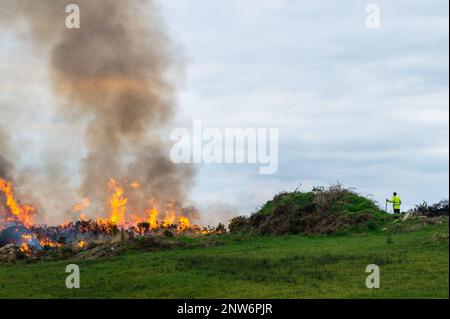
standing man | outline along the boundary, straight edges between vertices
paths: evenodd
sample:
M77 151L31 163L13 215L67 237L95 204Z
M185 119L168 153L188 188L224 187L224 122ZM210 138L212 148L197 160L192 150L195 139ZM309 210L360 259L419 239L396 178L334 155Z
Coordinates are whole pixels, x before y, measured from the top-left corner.
M393 204L393 208L394 214L400 214L401 203L401 199L400 198L395 191L393 194L393 198L391 200L387 199L386 198L386 202L392 203Z

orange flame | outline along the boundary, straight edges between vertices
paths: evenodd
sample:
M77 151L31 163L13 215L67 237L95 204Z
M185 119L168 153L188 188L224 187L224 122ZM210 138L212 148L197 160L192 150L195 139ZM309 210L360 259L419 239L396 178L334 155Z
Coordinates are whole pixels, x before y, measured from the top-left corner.
M27 255L30 255L31 254L31 250L28 245L27 243L22 243L22 244L19 249L21 252Z
M0 178L0 190L5 196L6 201L6 205L8 208L11 214L15 216L25 227L29 227L33 225L33 217L36 211L34 207L27 205L21 205L16 201L13 190L13 185L9 182L7 182ZM11 218L7 220L12 221Z
M214 230L203 228L191 223L191 221L181 210L176 201L171 201L160 205L154 197L150 202L150 207L142 212L132 212L127 211L128 198L125 193L125 189L138 189L142 186L137 182L129 183L124 180L124 188L115 178L111 178L108 183L108 189L110 194L107 200L107 205L109 213L109 217L104 219L96 219L97 225L101 231L109 232L115 230L110 226L118 226L132 229L143 228L135 226L146 221L149 225L149 229L157 232L160 229L166 227L176 227L177 233L183 233L187 231L197 234L209 234L214 233ZM0 178L0 195L3 194L7 213L4 217L6 221L15 221L20 222L27 228L32 229L34 216L36 212L34 207L26 205L21 205L14 195L13 188L13 184ZM31 254L31 243L37 239L41 246L50 247L60 247L63 245L48 239L33 235L27 234L22 237L21 251L27 254ZM71 208L72 211L79 212L79 220L89 222L91 220L81 212L90 206L90 199L86 197L79 203ZM79 240L75 245L81 249L87 246L86 242ZM69 221L66 225L59 225L62 229L71 227L74 223ZM1 230L4 225L0 225Z
M157 229L158 227L158 217L159 213L157 207L157 201L153 199L151 202L152 206L151 208L147 210L148 217L148 221L150 225L150 229Z
M22 242L20 246L19 251L20 251L26 255L31 255L31 250L28 244L28 242L32 240L33 238L34 237L30 234L22 234L21 236Z
M120 225L123 224L126 209L126 205L128 200L124 195L124 190L114 178L111 178L108 186L112 194L109 199L110 213L110 222L116 225Z
M174 224L176 216L175 209L174 211L173 203L170 203L167 208L165 212L165 218L163 224L163 226L168 227Z
M55 248L63 246L59 243L54 242L49 239L45 238L46 239L41 239L40 241L40 245L44 247L48 247Z
M191 228L191 223L189 218L188 217L180 216L179 218L177 231L179 232L183 232L183 231L188 229Z
M85 241L81 240L78 242L78 248L83 249L85 246L86 248L87 243Z

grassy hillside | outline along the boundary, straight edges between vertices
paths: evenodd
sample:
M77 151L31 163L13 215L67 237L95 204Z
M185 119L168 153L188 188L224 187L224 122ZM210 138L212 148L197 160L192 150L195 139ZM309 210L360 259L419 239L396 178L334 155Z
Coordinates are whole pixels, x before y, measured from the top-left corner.
M104 259L62 261L30 264L0 265L0 298L7 298L187 298L449 298L449 276L448 219L447 221L431 225L413 225L401 228L394 224L381 231L343 236L308 236L293 235L254 237L243 237L235 235L221 236L218 240L224 245L125 255ZM70 263L79 264L81 271L81 289L68 290L65 286L65 266ZM381 288L376 290L365 289L365 266L374 263L381 267Z
M282 193L275 196L273 200L268 201L260 210L248 217L241 216L233 219L230 223L229 227L232 232L264 235L269 234L277 235L286 234L340 234L364 231L373 231L378 230L386 223L393 220L394 216L383 211L371 200L358 194L351 190L343 188L339 185L335 185L328 188L316 187L310 192L302 192L298 191Z

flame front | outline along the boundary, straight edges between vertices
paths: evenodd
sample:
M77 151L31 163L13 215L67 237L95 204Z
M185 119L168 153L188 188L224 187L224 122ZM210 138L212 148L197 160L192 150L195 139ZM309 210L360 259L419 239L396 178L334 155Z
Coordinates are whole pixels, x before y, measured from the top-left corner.
M30 255L31 254L31 250L27 243L22 243L22 244L19 249L20 251L26 255Z
M82 249L86 247L87 243L85 241L81 240L79 240L78 244L78 248Z
M39 242L42 247L50 247L52 248L61 247L62 245L51 240L47 238L43 238L45 239L41 239L40 242Z
M175 200L159 204L158 199L152 198L148 209L141 212L129 212L127 206L128 200L125 190L117 179L111 178L108 184L109 195L106 201L109 218L91 220L84 212L91 204L90 198L86 197L78 204L72 207L70 212L79 212L78 221L70 221L57 227L56 232L69 232L75 229L81 234L92 232L104 234L116 234L118 229L129 231L144 235L151 231L157 234L160 230L167 229L175 230L179 234L189 232L196 234L212 234L213 230L200 227L192 224L190 219L182 211ZM64 239L55 235L55 228L46 234L46 227L42 228L34 224L34 218L36 214L36 210L33 206L20 204L13 191L13 184L0 178L0 200L0 218L0 232L10 223L15 227L13 231L18 235L16 243L23 254L30 255L35 251L51 248L55 249L63 246ZM76 240L66 244L82 250L88 246L85 240L87 238L84 234L82 237L75 236ZM136 182L131 184L124 182L127 190L136 191L142 186Z
M34 207L27 205L20 205L16 200L14 195L13 188L12 184L0 178L0 192L4 194L5 198L6 206L8 207L9 211L12 215L12 216L7 217L7 221L10 222L14 221L16 219L26 227L29 227L33 225L33 218L36 211Z
M186 230L191 228L191 223L188 217L182 216L180 216L179 219L178 223L178 227L177 231L180 232L182 232Z
M158 217L159 213L157 208L157 204L156 200L152 200L152 208L148 210L148 221L150 225L150 229L157 229L158 227Z
M175 201L171 201L166 204L162 214L160 213L158 200L154 199L150 200L150 207L146 212L147 217L139 217L139 214L130 214L127 218L127 207L128 199L125 195L125 190L115 178L110 178L108 185L108 189L110 193L108 200L109 217L106 219L97 218L96 221L101 224L110 224L118 226L135 226L141 222L145 222L149 223L149 228L155 230L161 227L170 227L178 224L177 228L180 232L187 229L192 228L190 219L182 214L179 210ZM6 221L9 222L17 221L27 228L31 228L34 224L33 219L37 210L29 205L21 205L16 199L13 190L12 183L5 181L0 178L0 192L4 194L6 205L10 214L6 216ZM91 200L87 197L70 209L74 212L80 212L79 221L88 221L89 217L80 213L90 206ZM141 185L136 182L131 184L131 188L136 190ZM57 246L47 241L43 240L43 246ZM63 228L67 225L60 225Z
M22 234L21 236L22 242L19 249L22 253L26 255L30 255L31 254L31 250L29 244L29 242L33 240L33 236L29 234Z
M173 202L168 203L166 207L165 214L164 223L163 221L163 226L168 227L169 227L175 224L176 217L175 206L175 202L171 201Z
M109 189L112 193L109 199L110 213L110 220L112 224L117 225L124 225L124 218L126 209L126 205L128 200L124 195L124 190L114 178L111 178L108 185Z

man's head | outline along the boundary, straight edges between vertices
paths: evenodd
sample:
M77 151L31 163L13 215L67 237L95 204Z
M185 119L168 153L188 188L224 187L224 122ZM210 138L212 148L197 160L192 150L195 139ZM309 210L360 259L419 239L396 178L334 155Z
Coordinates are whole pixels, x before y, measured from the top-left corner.
M394 191L393 196L397 196L397 193L395 192Z

